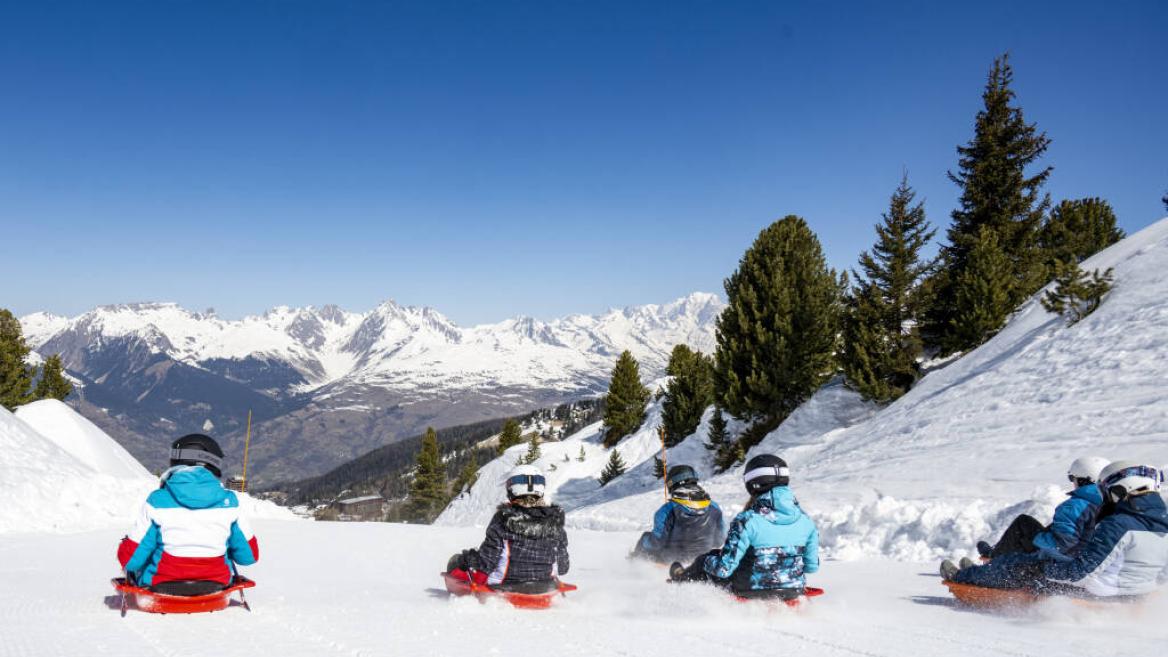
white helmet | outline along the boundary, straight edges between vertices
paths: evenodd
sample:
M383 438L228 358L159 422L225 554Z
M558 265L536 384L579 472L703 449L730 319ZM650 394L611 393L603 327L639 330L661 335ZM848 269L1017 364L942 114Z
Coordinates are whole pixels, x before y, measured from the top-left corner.
M1068 470L1068 478L1077 485L1081 479L1089 483L1095 483L1099 481L1100 472L1112 462L1108 459L1096 456L1085 456L1076 459L1070 466Z
M508 477L505 483L509 501L517 498L534 496L541 499L544 495L546 486L545 477L539 469L532 465L521 465L514 469Z
M1132 461L1117 461L1107 466L1099 475L1099 484L1105 495L1113 502L1119 502L1131 495L1151 492L1159 490L1163 481L1163 475L1157 468Z

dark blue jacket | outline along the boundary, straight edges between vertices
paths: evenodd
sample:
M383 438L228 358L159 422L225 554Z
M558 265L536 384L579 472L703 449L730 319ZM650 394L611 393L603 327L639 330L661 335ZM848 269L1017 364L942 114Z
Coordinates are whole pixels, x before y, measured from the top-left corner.
M1102 493L1096 484L1089 484L1078 488L1068 494L1068 498L1056 508L1051 526L1033 539L1033 545L1043 552L1045 556L1056 559L1066 559L1074 556L1077 552L1081 542L1089 537L1097 521L1103 502Z
M488 584L538 582L552 580L555 573L565 575L569 568L566 533L564 527L565 516L561 507L555 505L527 507L504 503L498 509L487 529L485 538L476 555L478 570L488 573Z
M1162 498L1155 492L1129 498L1115 505L1113 512L1104 516L1097 524L1091 536L1081 547L1072 561L1048 561L1044 567L1045 576L1050 580L1075 586L1097 596L1141 595L1151 592L1168 579L1168 511Z
M657 556L666 561L688 561L721 545L725 534L723 515L719 506L713 502L703 508L696 508L671 500L661 506L654 515L653 530L642 538L641 547L643 552Z
M726 541L720 553L707 557L703 565L706 572L719 579L731 579L731 589L740 592L785 589L802 589L805 585L804 574L818 571L818 533L813 521L801 510L793 493L785 486L778 486L755 498L750 507L737 515L731 524Z

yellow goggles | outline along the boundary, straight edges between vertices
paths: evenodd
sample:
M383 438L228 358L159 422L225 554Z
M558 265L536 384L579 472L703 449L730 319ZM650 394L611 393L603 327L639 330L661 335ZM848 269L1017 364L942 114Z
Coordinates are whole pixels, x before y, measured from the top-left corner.
M698 501L692 500L687 500L676 498L671 498L673 502L686 507L694 509L703 509L709 506L710 502L709 500L702 500Z

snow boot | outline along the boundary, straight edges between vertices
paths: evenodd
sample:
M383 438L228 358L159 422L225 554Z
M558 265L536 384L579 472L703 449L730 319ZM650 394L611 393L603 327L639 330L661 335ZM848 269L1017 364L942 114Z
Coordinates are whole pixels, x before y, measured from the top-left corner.
M973 560L968 557L962 557L958 564L960 569L964 569L972 567L976 565Z
M993 552L993 547L987 541L979 541L976 546L978 552L980 556L987 559L992 558Z
M945 581L952 581L954 576L959 572L960 568L950 560L944 560L940 566L940 574Z
M675 582L680 581L686 570L682 563L674 561L669 568L670 579Z

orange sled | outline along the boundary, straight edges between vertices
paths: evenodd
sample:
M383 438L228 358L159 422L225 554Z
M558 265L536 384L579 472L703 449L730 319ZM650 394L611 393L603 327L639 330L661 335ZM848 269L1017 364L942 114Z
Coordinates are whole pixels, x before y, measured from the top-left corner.
M229 587L209 594L193 596L180 596L160 593L128 583L124 578L116 578L111 581L117 591L122 594L121 613L124 617L130 604L140 611L165 614L185 614L211 612L222 610L230 606L232 601L231 594L239 592L240 604L250 611L250 608L243 593L243 589L255 587L256 583L252 580L238 576Z
M1024 589L997 589L947 581L942 581L959 602L974 608L998 610L1015 609L1023 609L1044 600L1058 598L1064 598L1079 606L1090 608L1103 608L1118 604L1139 604L1144 597L1106 598L1096 598L1038 594Z
M496 590L486 585L479 584L455 577L447 573L441 573L448 593L457 596L475 595L482 603L492 597L501 597L515 607L525 609L544 609L549 608L556 597L578 589L575 585L557 581L557 588L547 592L535 594Z

